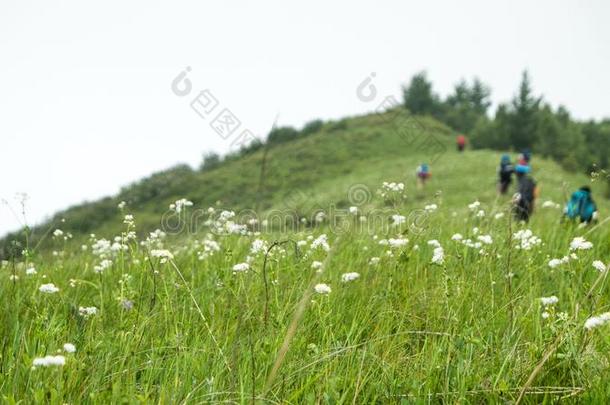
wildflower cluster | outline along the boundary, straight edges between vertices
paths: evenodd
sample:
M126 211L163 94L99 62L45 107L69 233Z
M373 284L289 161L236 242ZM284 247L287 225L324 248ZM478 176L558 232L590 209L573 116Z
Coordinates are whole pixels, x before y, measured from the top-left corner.
M587 319L584 324L584 327L589 330L596 328L610 322L610 312L606 312L597 316L593 316Z
M177 213L181 213L184 208L187 207L193 206L192 202L184 198L178 200L171 204L170 203L169 209L176 212Z
M377 190L377 192L383 200L387 202L398 203L406 199L405 187L404 183L400 182L383 182L381 188Z
M580 250L588 250L592 248L593 244L585 239L584 237L576 237L571 241L570 245L570 249L571 251Z
M228 235L232 234L239 235L246 235L248 231L247 225L239 224L235 223L233 220L236 214L232 211L223 210L218 216L219 217L215 220L210 219L207 223L210 227L215 235Z
M529 229L522 229L512 235L513 240L517 241L516 249L528 251L542 244L542 240L538 237Z
M215 240L213 238L211 234L207 234L205 238L201 241L196 241L195 244L197 252L197 257L199 261L205 260L221 250L220 244Z

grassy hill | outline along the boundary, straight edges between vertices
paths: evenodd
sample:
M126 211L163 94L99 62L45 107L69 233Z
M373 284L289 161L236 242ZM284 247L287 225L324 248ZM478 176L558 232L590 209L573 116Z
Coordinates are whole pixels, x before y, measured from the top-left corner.
M549 402L568 399L603 403L610 389L607 379L610 361L608 273L610 231L604 221L610 206L598 197L602 223L584 228L560 221L562 204L570 191L591 181L534 155L533 171L542 193L530 224L512 222L508 196L496 196L495 171L500 154L487 151L454 152L452 131L425 116L399 122L391 112L325 124L320 132L242 156L205 173L182 167L156 175L124 189L121 195L61 212L47 229L64 231L44 240L42 248L0 265L0 293L5 311L0 312L0 397L6 403L184 403L239 402L307 403ZM171 233L168 206L183 197L195 203L181 211L181 220L197 228ZM431 162L432 178L423 190L415 186L414 168L423 161ZM405 182L405 196L384 197L378 193L384 182ZM154 228L164 228L168 235L147 235ZM235 218L223 217L222 209L235 210ZM314 219L321 209L328 215L319 223ZM258 212L258 223L249 222L254 207ZM116 205L123 200L128 204L121 212ZM65 240L66 231L74 233L74 240ZM598 183L592 183L595 195L599 195Z
M386 113L350 118L325 124L316 133L281 144L262 148L224 162L212 170L198 171L186 166L178 166L155 174L125 187L115 196L77 205L57 214L47 223L34 227L29 238L29 246L48 247L50 232L57 227L71 233L79 243L91 233L108 237L120 233L123 218L116 206L122 201L127 202L129 212L137 216L139 236L163 226L161 219L171 203L184 197L200 208L214 206L237 210L256 210L261 217L274 210L291 211L294 215L310 217L315 210L327 208L330 203L344 209L348 206L350 189L366 187L366 193L373 194L385 178L404 182L413 190L415 167L424 161L432 165L433 181L426 192L410 192L412 203L432 198L435 190L443 190L442 198L449 205L463 204L469 200L480 199L487 202L495 200L495 170L500 154L486 151L470 151L463 156L454 152L454 132L433 119L425 117L411 117L397 109ZM553 163L535 156L534 163L535 176L542 187L542 197L562 202L573 188L590 182L582 175L566 173ZM8 255L11 240L26 241L21 231L0 240L0 257ZM593 184L596 194L601 195L602 185Z

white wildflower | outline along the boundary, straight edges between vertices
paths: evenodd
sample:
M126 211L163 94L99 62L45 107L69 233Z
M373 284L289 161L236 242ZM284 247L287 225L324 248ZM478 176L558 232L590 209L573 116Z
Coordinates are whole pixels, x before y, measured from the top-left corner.
M493 244L493 240L491 236L492 235L481 235L476 238L483 243L488 245Z
M100 240L95 240L95 242L91 245L92 251L93 254L101 258L109 257L112 253L111 246L111 242L105 239L98 239Z
M315 270L318 270L322 269L323 265L323 263L319 261L313 261L311 265L311 268Z
M192 206L193 204L192 202L183 198L182 199L175 201L176 202L172 204L171 203L169 208L177 213L180 213L183 209L185 207Z
M124 216L124 218L123 223L131 227L135 226L134 216L130 214L128 214Z
M91 316L96 315L98 310L97 309L95 306L90 306L92 307L79 307L78 312L79 310L79 314L85 318L87 318Z
M571 241L570 246L570 250L587 250L592 248L593 244L592 243L587 241L584 237L576 237Z
M427 243L428 245L436 247L440 247L441 246L438 240L432 239L434 240L429 240Z
M121 237L116 237L115 240L115 242L111 244L110 250L115 253L122 251L126 251L128 250L128 246L127 245L122 243L121 241Z
M257 239L253 241L250 249L250 253L255 255L266 251L268 248L267 242L261 239Z
M174 257L172 253L168 250L164 249L152 249L150 253L152 257L155 257L160 258L160 263L165 263L169 260L172 260Z
M239 224L235 223L232 221L228 221L225 225L225 230L230 234L241 235L243 235L247 234L248 228L247 230L247 225Z
M326 217L326 216L325 212L321 211L320 211L316 213L314 218L315 222L320 223L324 221Z
M516 246L517 249L526 250L530 250L534 247L540 245L542 242L540 238L534 235L532 231L528 229L523 230L523 229L513 234L513 239L519 243Z
M360 276L360 274L356 272L350 272L342 274L341 279L342 282L349 282L358 279Z
M554 296L549 296L551 297L542 297L541 296L540 301L543 306L551 306L555 304L559 301L558 297Z
M406 220L406 216L396 214L391 216L393 223L394 226L397 226L403 224Z
M94 266L94 272L99 273L101 273L112 266L113 262L112 261L108 259L103 259L98 265Z
M432 263L437 264L443 264L444 262L444 251L442 247L439 246L435 248L433 252Z
M429 204L424 207L424 210L427 212L433 212L437 210L438 208L437 204Z
M452 235L451 239L455 241L460 241L464 238L463 237L460 233L455 233L457 234Z
M584 325L586 329L590 330L597 327L602 325L610 321L610 312L606 312L598 316L594 316L587 319Z
M399 248L405 246L408 242L408 240L403 238L391 238L386 241L386 243L392 248ZM381 244L382 241L378 242Z
M396 199L403 199L406 197L404 192L405 188L404 183L388 182L383 182L381 189L377 191L381 196L383 198L387 200Z
M468 205L468 207L472 212L477 211L481 204L478 200Z
M592 264L593 267L600 272L605 272L607 268L605 264L601 261L599 260L595 260Z
M65 365L65 357L61 355L51 356L53 355L48 355L41 358L35 358L33 361L33 368L40 367L61 366Z
M216 252L220 251L220 247L219 243L212 239L207 239L211 237L212 236L207 234L207 238L203 240L202 244L203 246L203 251L199 251L198 254L198 259L200 260L204 260L211 256L213 256L215 252Z
M163 241L166 237L166 233L159 229L157 229L154 231L149 233L149 235L146 240L141 242L143 246L151 248L162 249L163 247Z
M235 272L244 272L249 270L250 266L248 263L244 262L245 263L239 263L234 265L232 269L234 273Z
M329 246L326 234L321 234L319 237L312 241L310 246L311 250L314 250L318 248L318 247L322 247L323 250L327 252L330 250L330 246Z
M68 353L72 353L76 352L76 348L74 344L70 343L65 343L63 346L63 350Z
M227 221L232 218L235 217L235 213L232 211L224 210L222 211L221 212L219 218L220 221Z
M331 288L329 285L322 283L318 284L317 283L314 287L315 292L319 294L328 294L331 292Z
M44 293L51 294L56 293L60 290L52 283L47 283L49 284L43 284L39 287L39 291Z

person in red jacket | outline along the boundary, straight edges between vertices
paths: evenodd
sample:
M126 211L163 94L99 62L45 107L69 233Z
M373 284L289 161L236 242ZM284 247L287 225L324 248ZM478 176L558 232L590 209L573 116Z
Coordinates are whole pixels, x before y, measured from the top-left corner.
M461 134L457 136L457 148L459 152L463 152L465 148L466 144L466 137L463 135Z

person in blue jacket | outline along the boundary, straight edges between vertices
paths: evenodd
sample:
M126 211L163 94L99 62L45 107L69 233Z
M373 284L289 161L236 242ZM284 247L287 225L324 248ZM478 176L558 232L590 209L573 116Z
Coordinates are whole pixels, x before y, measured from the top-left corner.
M597 218L597 207L592 197L591 188L588 186L584 186L573 193L564 210L564 213L567 218L573 220L578 220L582 223L589 223Z

